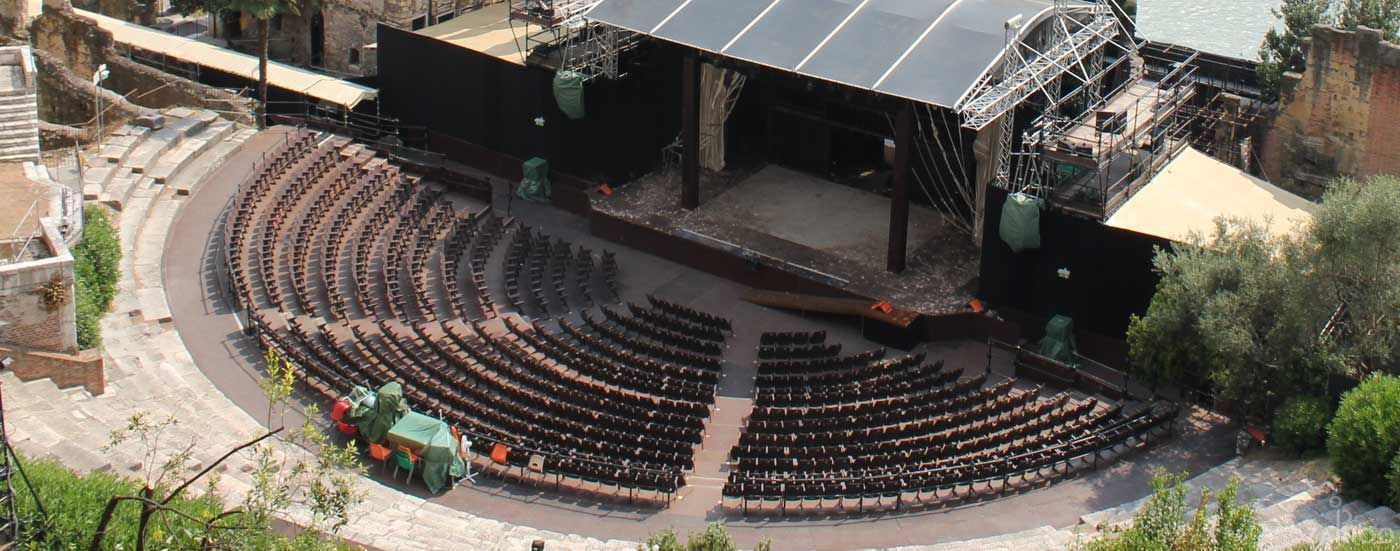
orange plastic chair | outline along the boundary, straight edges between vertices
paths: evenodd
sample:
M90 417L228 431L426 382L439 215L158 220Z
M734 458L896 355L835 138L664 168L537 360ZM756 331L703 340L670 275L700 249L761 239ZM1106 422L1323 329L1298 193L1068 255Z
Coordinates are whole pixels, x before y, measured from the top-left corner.
M493 446L491 454L491 458L493 462L503 465L507 464L509 452L509 448L502 443L498 443Z
M382 471L385 467L385 464L392 454L391 451L388 447L374 443L369 443L369 454L371 458L380 462Z

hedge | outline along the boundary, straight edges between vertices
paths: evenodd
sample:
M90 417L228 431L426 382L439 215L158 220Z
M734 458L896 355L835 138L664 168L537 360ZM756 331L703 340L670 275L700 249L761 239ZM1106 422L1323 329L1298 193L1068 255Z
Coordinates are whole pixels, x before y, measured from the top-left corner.
M1331 460L1332 471L1341 479L1343 491L1349 496L1375 504L1387 503L1390 485L1387 479L1392 463L1400 449L1400 377L1377 374L1368 378L1355 388L1345 394L1328 431L1327 449Z
M1300 454L1321 448L1325 441L1325 431L1331 416L1331 408L1327 400L1321 398L1308 396L1299 396L1287 399L1277 412L1274 421L1274 441L1278 446Z
M75 304L78 347L83 349L96 348L101 346L100 319L108 310L117 291L122 253L117 232L109 220L107 209L97 205L89 205L84 208L84 223L81 241L71 250L75 260Z

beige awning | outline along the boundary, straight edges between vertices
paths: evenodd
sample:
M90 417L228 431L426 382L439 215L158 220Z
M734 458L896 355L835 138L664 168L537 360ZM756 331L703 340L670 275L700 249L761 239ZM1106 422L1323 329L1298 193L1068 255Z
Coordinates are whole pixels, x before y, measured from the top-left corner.
M1193 232L1209 236L1213 231L1218 217L1249 219L1262 223L1267 220L1270 231L1277 235L1295 234L1311 221L1316 204L1208 156L1192 148L1186 148L1143 188L1131 197L1106 223L1110 226L1179 241Z
M164 55L170 58L254 80L258 80L258 58L203 42L163 32L81 9L74 9L77 14L92 20L101 28L111 33L115 42L134 48ZM361 101L377 97L376 89L315 72L275 62L269 62L268 79L270 85L353 110Z
M431 37L464 48L486 54L508 62L524 65L524 56L521 51L524 46L525 33L531 30L522 25L518 28L513 28L510 21L509 2L500 2L462 13L450 20L415 31L416 34Z

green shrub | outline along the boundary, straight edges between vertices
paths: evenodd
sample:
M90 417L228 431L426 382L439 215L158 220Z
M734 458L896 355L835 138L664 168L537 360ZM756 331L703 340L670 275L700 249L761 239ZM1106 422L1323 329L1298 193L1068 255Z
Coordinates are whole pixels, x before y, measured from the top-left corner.
M667 529L652 535L639 547L640 551L736 551L737 547L728 533L720 523L711 523L702 532L691 532L683 545L673 530ZM771 551L771 543L767 541L762 541L755 547L755 551Z
M122 255L118 235L108 218L106 209L96 205L89 205L84 208L84 223L81 242L71 250L75 260L75 304L78 345L82 349L95 348L101 346L100 319L108 310L117 291L117 285L120 278L120 260Z
M1159 469L1152 480L1153 492L1144 507L1136 514L1128 527L1112 531L1094 540L1075 545L1081 551L1257 551L1262 529L1256 518L1252 504L1238 499L1238 480L1233 480L1215 497L1216 507L1208 511L1209 490L1203 491L1196 511L1189 514L1185 500L1188 490L1184 483L1185 475L1174 475Z
M104 507L112 496L138 496L142 485L136 480L108 472L76 473L54 459L26 460L21 456L26 474L47 513L47 521L42 518L31 494L18 476L15 480L16 502L21 523L20 532L36 538L24 543L20 548L29 551L86 549L99 523ZM217 531L215 548L287 551L348 551L354 547L307 532L290 539L265 526ZM149 549L199 549L204 532L202 523L182 518L172 513L158 512L152 518L147 534ZM135 549L140 507L132 501L117 506L103 543L105 549ZM176 510L202 520L211 519L226 508L218 499L206 493L202 498L176 498L171 504Z
M1394 459L1400 449L1400 378L1376 373L1354 389L1346 393L1328 430L1327 448L1331 461L1331 469L1341 480L1344 492L1354 498L1376 504L1385 503L1390 486L1386 479Z
M1331 415L1330 404L1323 398L1307 396L1297 396L1287 400L1277 412L1274 421L1274 430L1273 439L1277 445L1300 454L1312 450L1321 448L1325 441L1324 432Z

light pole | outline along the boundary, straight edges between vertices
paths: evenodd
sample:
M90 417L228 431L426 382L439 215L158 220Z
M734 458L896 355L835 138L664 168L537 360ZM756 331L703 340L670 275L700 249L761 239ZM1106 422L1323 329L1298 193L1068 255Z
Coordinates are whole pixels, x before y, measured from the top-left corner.
M101 101L101 83L111 75L106 64L101 64L97 69L92 76L92 80L94 87L94 97L98 130L97 140L99 147L103 136L103 117Z

